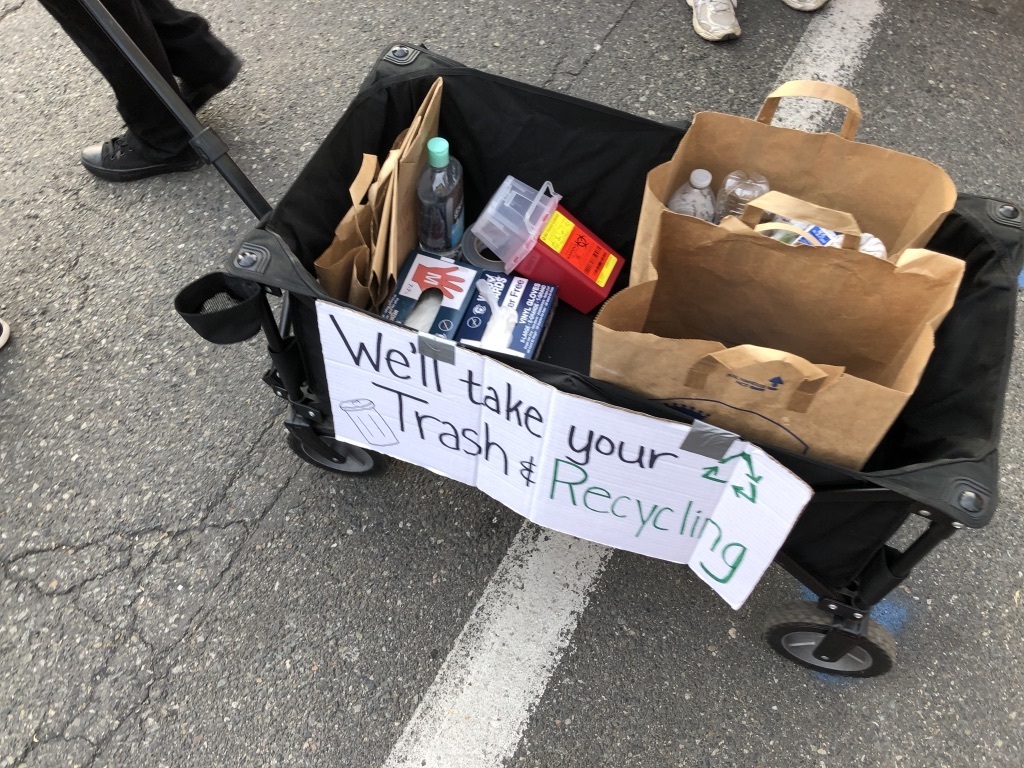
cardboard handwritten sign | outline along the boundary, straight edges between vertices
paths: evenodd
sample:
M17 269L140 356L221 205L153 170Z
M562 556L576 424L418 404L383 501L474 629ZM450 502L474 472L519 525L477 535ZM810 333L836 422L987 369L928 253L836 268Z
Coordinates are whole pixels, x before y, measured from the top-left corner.
M706 436L702 427L658 419L570 395L474 351L324 302L318 302L319 329L329 388L336 439L378 451L476 487L538 525L620 549L687 565L736 609L741 606L772 561L813 491L759 448L727 433Z

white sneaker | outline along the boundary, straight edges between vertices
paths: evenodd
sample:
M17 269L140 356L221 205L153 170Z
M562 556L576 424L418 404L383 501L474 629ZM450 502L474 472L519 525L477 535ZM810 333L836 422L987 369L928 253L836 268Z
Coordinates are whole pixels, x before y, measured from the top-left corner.
M826 4L829 0L783 0L784 3L791 8L799 11L810 12L818 10Z
M735 14L736 0L687 0L687 4L693 9L693 27L697 34L706 40L713 41L721 41L737 38L741 33ZM818 0L806 0L811 3Z

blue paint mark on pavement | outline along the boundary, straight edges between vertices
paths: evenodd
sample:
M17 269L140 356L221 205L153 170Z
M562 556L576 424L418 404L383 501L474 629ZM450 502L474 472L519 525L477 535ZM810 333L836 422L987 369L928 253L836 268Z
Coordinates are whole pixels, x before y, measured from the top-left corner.
M903 630L909 617L909 610L913 604L911 600L897 592L893 592L870 610L870 617L890 631L894 636L898 636ZM819 597L806 587L802 587L803 598L817 603Z
M901 600L897 597L890 595L872 609L870 616L891 632L894 636L898 636L902 631L909 617L909 606L905 600Z

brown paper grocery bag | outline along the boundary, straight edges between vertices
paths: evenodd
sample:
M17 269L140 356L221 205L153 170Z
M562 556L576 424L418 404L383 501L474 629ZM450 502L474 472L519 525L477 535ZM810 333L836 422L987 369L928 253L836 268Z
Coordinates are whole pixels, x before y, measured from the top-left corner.
M964 266L959 259L921 249L907 249L886 261L849 248L790 246L751 231L735 219L722 228L684 215L666 218L655 257L658 279L630 287L608 300L595 320L590 374L685 410L744 437L853 468L861 468L917 386L933 348L935 330L953 304ZM842 212L827 211L831 224L847 219Z
M630 274L631 286L656 278L652 259L664 218L681 216L668 210L664 204L695 168L706 168L712 175L712 188L717 191L721 179L734 170L764 174L771 188L800 199L854 216L863 231L882 239L890 254L925 245L957 200L953 182L941 168L923 159L853 140L862 115L855 95L837 86L815 81L791 81L768 96L756 120L710 112L698 112L671 160L648 173ZM825 133L817 134L770 125L780 100L791 97L809 97L835 102L847 110L840 134Z
M369 268L361 278L369 294L372 307L376 310L383 306L390 292L392 285L389 281L387 262L388 244L390 237L390 225L393 200L394 175L400 150L396 147L391 150L382 165L377 179L371 187L368 195L369 207L373 213L374 235L370 248Z
M391 165L389 175L390 185L382 214L382 221L386 222L387 238L383 248L374 251L374 283L373 298L375 307L381 307L395 288L398 276L407 256L418 245L418 202L416 188L420 176L427 162L427 141L437 136L443 85L443 78L436 78L396 149L389 156L388 161Z
M315 263L318 277L330 296L364 308L380 309L392 292L405 257L417 244L418 214L416 183L427 160L426 143L437 134L443 81L438 77L433 83L409 126L398 135L383 162L378 165L376 157L364 156L363 164L350 189L353 204L337 227L334 240Z
M326 293L332 297L362 309L369 307L369 292L364 281L368 279L370 247L375 237L375 228L372 208L367 204L366 197L372 182L379 171L377 157L365 153L360 170L349 189L352 206L337 227L333 241L314 263L317 276Z

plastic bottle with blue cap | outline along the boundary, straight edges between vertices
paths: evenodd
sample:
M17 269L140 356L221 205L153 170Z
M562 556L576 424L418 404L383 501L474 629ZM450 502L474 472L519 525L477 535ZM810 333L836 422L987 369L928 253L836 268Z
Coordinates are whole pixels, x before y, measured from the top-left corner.
M460 162L450 155L449 141L440 137L434 137L427 142L428 162L418 182L417 193L419 200L419 219L418 236L420 248L434 255L451 258L458 258L464 230L464 209L463 170Z

